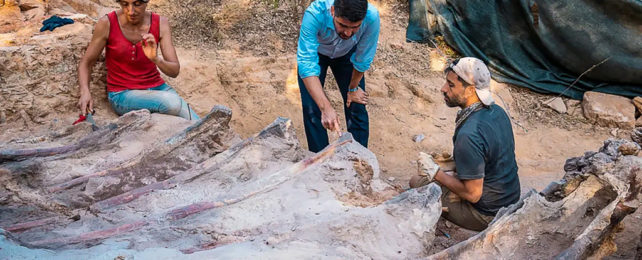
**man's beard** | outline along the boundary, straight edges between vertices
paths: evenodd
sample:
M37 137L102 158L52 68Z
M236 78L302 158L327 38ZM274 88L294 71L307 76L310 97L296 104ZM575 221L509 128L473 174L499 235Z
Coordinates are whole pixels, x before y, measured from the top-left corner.
M445 93L444 95L443 93L445 102L448 107L461 107L461 101L455 97L451 98L453 99L449 98Z

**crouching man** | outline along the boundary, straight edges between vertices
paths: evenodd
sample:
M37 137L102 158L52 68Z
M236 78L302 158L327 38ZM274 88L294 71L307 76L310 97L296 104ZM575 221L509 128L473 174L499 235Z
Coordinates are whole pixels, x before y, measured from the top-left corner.
M494 103L490 90L490 73L484 62L475 58L467 57L453 61L445 71L447 81L441 89L446 105L461 108L456 117L456 124L453 140L453 152L455 169L449 174L447 169L441 169L429 154L419 153L419 175L410 179L410 188L416 188L436 181L442 186L442 217L466 229L480 231L486 228L499 209L517 202L520 196L520 185L517 173L518 169L515 159L513 134L510 120L504 110Z

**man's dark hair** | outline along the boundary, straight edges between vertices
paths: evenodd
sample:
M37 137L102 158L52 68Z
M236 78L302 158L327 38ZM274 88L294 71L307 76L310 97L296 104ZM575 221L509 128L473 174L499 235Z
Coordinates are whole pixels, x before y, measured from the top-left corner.
M334 5L334 13L336 17L345 18L352 22L356 22L361 21L365 18L367 12L368 4L367 0L335 0Z
M452 71L456 76L457 74L457 79L461 82L463 87L465 88L472 85L468 83L455 72L454 72L453 67L455 65L458 63L460 59L456 59L452 61L449 66L448 65L444 71L444 74L448 75L448 72Z

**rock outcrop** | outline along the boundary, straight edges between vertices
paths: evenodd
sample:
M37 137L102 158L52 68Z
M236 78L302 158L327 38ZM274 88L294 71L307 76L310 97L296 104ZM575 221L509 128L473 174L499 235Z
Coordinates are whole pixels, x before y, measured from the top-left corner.
M27 0L14 1L10 0L0 10L0 104L0 114L4 115L4 122L25 121L26 126L45 122L51 114L68 114L75 109L78 98L78 90L77 66L90 40L94 24L99 15L108 9L88 0L53 1ZM93 69L91 88L98 111L108 109L105 89L106 71L101 57ZM53 31L39 32L41 21L53 15L74 19L75 23L57 28Z
M586 118L600 125L608 127L617 127L625 129L631 129L635 127L635 107L629 98L596 92L585 92L582 103L584 114Z

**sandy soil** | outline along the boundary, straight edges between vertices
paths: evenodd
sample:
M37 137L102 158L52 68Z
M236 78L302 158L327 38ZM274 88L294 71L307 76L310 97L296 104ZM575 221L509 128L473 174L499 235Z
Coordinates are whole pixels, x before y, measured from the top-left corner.
M237 132L245 136L255 133L279 116L292 118L300 140L305 145L299 88L296 79L296 44L301 13L308 2L298 1L255 3L244 0L192 1L176 4L164 0L152 1L149 9L170 17L182 71L177 79L164 77L190 104L202 116L218 103L227 106L234 110L233 126ZM405 28L407 24L407 4L393 1L373 1L380 11L382 24L377 54L371 68L366 74L366 86L371 98L368 108L370 119L370 138L369 147L378 157L385 177L403 186L416 170L415 159L418 151L451 152L456 108L447 108L439 91L445 81L442 72L446 59L441 53L453 53L449 50L439 51L429 45L405 42ZM605 139L614 134L624 137L628 135L625 131L596 127L583 120L580 109L571 115L561 115L541 105L549 96L537 94L518 87L493 82L497 103L506 108L512 117L520 176L524 190L531 188L540 189L563 175L562 166L567 158L581 155L584 151L595 150ZM2 124L1 141L37 135L51 128L75 120L75 110L62 114L52 114L37 127L25 130L20 122ZM330 71L325 86L327 95L342 118L341 123L345 130L342 109L343 104ZM116 117L101 93L95 95L98 111L97 120L111 119ZM413 142L413 136L421 134L426 137L420 142ZM116 7L114 3L103 2L101 4ZM106 13L110 8L104 8L99 13Z
M428 45L405 42L406 15L403 4L383 2L378 4L383 19L377 56L371 69L366 74L366 86L371 96L371 102L368 107L371 133L369 147L378 157L383 169L383 175L404 184L416 170L414 159L419 151L437 152L451 151L456 109L446 107L439 90L445 81L441 72L445 59ZM234 29L227 38L219 40L215 48L180 47L191 43L178 43L182 69L179 78L168 80L200 114L205 114L214 104L222 104L230 107L234 110L233 126L240 133L246 136L256 132L278 116L290 117L294 122L300 141L305 143L301 111L300 94L296 80L295 33L283 36L273 31L254 31L247 29L235 37ZM582 120L580 115L560 115L548 108L536 105L544 96L495 82L492 86L501 97L497 102L508 109L513 119L519 172L524 190L531 188L540 189L563 174L562 166L567 158L580 155L585 151L594 150L610 135L610 129L596 128ZM330 76L326 85L326 92L336 110L341 111L342 102L334 79ZM423 134L426 138L419 143L413 142L413 135ZM253 38L262 38L266 40L258 47L254 45ZM538 114L530 115L534 108Z

